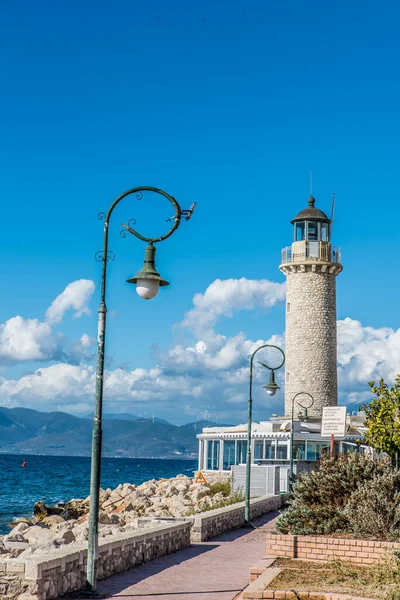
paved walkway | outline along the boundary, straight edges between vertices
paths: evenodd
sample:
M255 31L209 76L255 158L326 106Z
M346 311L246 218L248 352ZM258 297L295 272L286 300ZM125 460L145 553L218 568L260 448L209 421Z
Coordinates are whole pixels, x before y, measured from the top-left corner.
M133 599L152 600L233 600L249 583L249 568L265 555L265 532L273 527L277 513L270 513L253 523L260 529L250 530L245 528L229 532L208 542L199 543L170 555L149 562L99 583L98 590L103 598L123 600Z

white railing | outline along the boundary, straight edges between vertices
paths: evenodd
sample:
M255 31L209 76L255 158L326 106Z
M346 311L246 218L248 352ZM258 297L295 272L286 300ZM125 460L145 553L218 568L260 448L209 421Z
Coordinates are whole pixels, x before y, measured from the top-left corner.
M340 248L332 246L329 242L309 242L301 241L299 242L294 242L292 245L282 249L281 254L281 263L283 264L299 262L312 262L319 261L341 264L341 253Z

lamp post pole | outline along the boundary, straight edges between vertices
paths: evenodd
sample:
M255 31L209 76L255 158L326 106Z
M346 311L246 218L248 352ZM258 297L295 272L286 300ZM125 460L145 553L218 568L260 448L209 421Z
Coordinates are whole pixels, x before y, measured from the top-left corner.
M149 244L146 248L144 265L134 278L127 281L131 283L136 283L138 295L145 299L152 299L158 292L158 287L168 285L155 269L155 250L154 243L160 242L172 235L179 226L182 216L189 220L196 204L193 204L189 210L182 210L176 200L164 191L153 187L143 186L133 188L120 195L111 205L107 213L99 213L98 218L104 221L104 239L103 250L96 253L96 260L102 263L101 295L98 313L98 343L96 381L95 404L92 447L88 543L87 566L87 578L85 595L91 597L95 596L97 585L98 531L99 498L101 465L102 441L102 417L105 345L106 327L106 288L107 264L113 261L115 257L113 253L108 250L108 234L110 217L117 204L127 196L134 195L136 200L141 200L144 192L153 192L166 198L173 206L175 213L170 220L174 223L165 235L157 238L146 238L131 227L137 222L132 218L121 232L121 237L126 237L126 231Z
M291 492L293 487L293 480L294 476L293 467L294 459L293 455L294 437L294 410L295 400L298 396L303 395L309 396L311 400L310 405L306 407L298 403L300 407L305 409L305 415L307 418L307 410L312 406L314 402L314 398L310 393L306 392L298 392L292 399L291 424L290 447L290 455L289 478L289 492Z
M275 395L276 391L281 388L275 383L274 371L280 369L283 365L285 361L285 355L282 349L277 346L269 344L264 344L256 349L251 356L250 361L250 374L249 389L248 412L247 439L246 479L245 494L245 521L246 525L250 525L250 500L251 478L251 437L252 415L252 393L253 371L253 364L254 358L257 352L262 349L268 347L277 349L282 353L283 359L279 366L273 368L264 363L259 363L270 370L270 378L268 384L264 386L269 395Z

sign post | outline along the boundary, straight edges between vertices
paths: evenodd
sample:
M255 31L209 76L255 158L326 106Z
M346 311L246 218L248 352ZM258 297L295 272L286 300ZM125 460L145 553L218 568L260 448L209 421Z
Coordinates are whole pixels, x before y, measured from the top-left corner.
M324 407L323 411L321 433L321 437L330 437L330 457L334 456L334 443L335 437L343 437L346 432L346 407L329 406L331 407Z
M331 434L330 449L330 456L333 457L334 455L334 440L335 442L334 434Z
M323 437L330 437L331 435L344 437L346 430L346 407L330 406L323 408L321 435Z

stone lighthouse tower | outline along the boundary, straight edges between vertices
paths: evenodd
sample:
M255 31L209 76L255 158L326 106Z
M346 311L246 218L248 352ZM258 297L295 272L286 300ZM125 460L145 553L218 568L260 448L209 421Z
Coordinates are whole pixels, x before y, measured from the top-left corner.
M291 416L293 397L300 392L307 392L313 396L314 404L307 413L313 417L321 417L323 407L337 405L337 336L336 313L336 277L341 271L340 250L331 245L331 221L324 212L316 208L314 196L310 196L307 208L301 211L291 222L294 227L294 236L292 245L283 249L280 269L286 276L286 347L285 380L285 416ZM295 419L299 412L305 413L296 403L294 409ZM306 397L299 397L298 400L303 404Z

